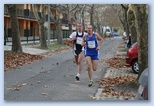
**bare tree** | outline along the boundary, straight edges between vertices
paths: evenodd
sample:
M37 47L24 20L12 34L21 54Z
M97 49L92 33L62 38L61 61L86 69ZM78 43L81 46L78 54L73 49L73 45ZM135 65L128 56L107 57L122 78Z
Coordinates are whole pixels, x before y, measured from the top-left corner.
M75 5L73 4L66 4L66 11L68 23L69 29L69 36L72 32L72 20L70 20L74 18L74 14L75 12L73 11L77 11L77 7L80 5L76 4Z
M128 21L127 17L128 19L127 12L129 8L128 6L130 5L126 4L121 4L121 6L123 9L123 13L124 21L123 25L124 27L124 31L125 31L127 36L129 36L130 31L129 33L129 26Z
M57 40L58 44L63 44L63 38L62 33L62 29L60 25L61 25L60 16L60 10L61 6L62 5L58 4L56 6L56 21L55 19L56 30Z
M91 4L87 5L87 6L89 10L88 11L90 15L90 26L91 24L94 28L94 12L95 6L94 8L95 4Z
M17 17L16 4L6 4L7 8L8 6L8 10L10 17L11 22L12 36L12 52L22 52L22 48L20 40L19 26Z
M32 4L33 11L37 21L39 25L39 32L40 36L39 34L40 38L40 44L41 48L47 48L46 37L46 33L44 24L45 22L45 4L39 4L41 5L36 4ZM38 10L38 6L40 6L41 11L40 12L40 16Z
M139 53L138 51L139 55L138 53L139 58L138 56L139 70L139 74L138 79L139 77L145 68L146 69L148 66L148 5L144 4L135 4L133 5L132 3L131 7L133 8L135 15L136 23L137 33L138 49Z
M128 10L127 14L128 13L127 17L128 15L129 30L130 28L131 38L131 44L135 43L136 41L137 43L137 33L135 23L135 16L133 11L132 10Z
M85 26L84 17L86 5L84 4L83 4L80 10L81 18L81 22L83 27L83 31L85 31Z

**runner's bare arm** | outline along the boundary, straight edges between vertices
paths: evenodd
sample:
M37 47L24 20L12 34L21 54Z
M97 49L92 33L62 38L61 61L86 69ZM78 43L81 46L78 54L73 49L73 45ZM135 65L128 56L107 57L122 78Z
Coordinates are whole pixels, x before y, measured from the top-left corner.
M77 40L76 39L76 37L72 37L74 38L69 38L66 40L71 41Z
M76 32L73 32L69 37L67 40L67 41L71 42L75 40L76 40Z
M103 38L97 33L95 33L97 39L99 43L97 48L95 49L99 50L102 44L103 40Z
M81 45L81 46L85 46L85 39L86 35L84 35L83 38Z

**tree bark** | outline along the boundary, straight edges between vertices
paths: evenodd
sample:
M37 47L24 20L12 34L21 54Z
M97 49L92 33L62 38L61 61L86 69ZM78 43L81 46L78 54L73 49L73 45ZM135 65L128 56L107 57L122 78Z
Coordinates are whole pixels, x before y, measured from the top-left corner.
M69 25L69 35L73 32L72 27L72 23L67 24Z
M62 33L62 29L60 25L61 24L60 19L60 5L58 3L56 6L56 20L55 21L56 29L57 43L59 44L63 44L63 38Z
M70 19L70 15L68 13L67 17L69 29L69 35L73 32L72 29L72 23Z
M34 14L36 18L39 25L39 29L40 35L39 34L40 38L40 47L43 48L47 48L46 35L45 27L44 26L45 20L44 7L46 5L42 4L41 5L41 18L39 15L37 10L37 6L38 5L34 4L32 6Z
M94 12L94 4L93 4L90 9L90 25L92 25L94 29L94 19L93 20Z
M8 10L9 13L11 22L12 36L12 52L22 52L22 48L20 40L19 26L17 16L16 5L14 4L10 4L12 5L7 5L8 7L9 12Z
M147 10L148 10L145 4L135 4L134 7L135 11L136 25L137 29L137 33L138 49L138 56L139 70L139 74L138 79L143 71L144 70L148 67L148 15Z
M128 22L130 27L131 39L131 44L135 43L136 41L137 43L137 33L135 25L135 19L134 12L130 10L128 12Z
M63 44L62 29L61 31L60 23L58 21L56 24L56 29L57 41L58 44Z
M72 9L71 6L72 4L68 4L66 5L67 6L67 9L66 12L67 12L68 27L69 26L69 35L73 32L72 25L73 23L72 23L72 19L71 18L73 18L73 17L71 17L71 15L73 16L72 13L73 13L73 11L75 11L74 16L75 17L76 12L78 11L76 10L78 6L78 4L77 5L74 5L74 7ZM75 10L76 10L76 11Z
M122 7L124 11L123 15L124 13L124 22L123 27L124 25L124 31L125 31L127 36L129 36L129 26L127 17L128 5L121 4Z
M47 48L47 41L46 43L47 36L45 35L47 35L45 30L44 23L39 23L39 26L40 30L39 28L40 32L40 44L41 48L44 48L42 49Z

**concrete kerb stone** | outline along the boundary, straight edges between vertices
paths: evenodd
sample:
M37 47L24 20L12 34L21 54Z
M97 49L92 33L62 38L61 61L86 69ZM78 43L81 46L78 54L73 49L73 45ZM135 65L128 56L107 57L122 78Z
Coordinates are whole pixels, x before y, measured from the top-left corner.
M131 69L132 68L122 68L118 69L114 68L109 68L106 72L104 76L104 78L109 78L107 77L112 78L123 76L132 76L137 77L137 74L134 74ZM126 96L128 97L124 96L118 96L110 95L106 95L102 93L102 90L104 90L104 88L98 88L96 95L95 93L96 100L133 100L133 97L132 97Z
M134 74L131 68L118 68L120 69L113 68L109 68L104 76L104 78L109 78L107 77L112 78L117 77L128 76L132 76L136 77L137 75L138 74Z
M117 51L116 54L121 55L126 55L126 52L123 52Z

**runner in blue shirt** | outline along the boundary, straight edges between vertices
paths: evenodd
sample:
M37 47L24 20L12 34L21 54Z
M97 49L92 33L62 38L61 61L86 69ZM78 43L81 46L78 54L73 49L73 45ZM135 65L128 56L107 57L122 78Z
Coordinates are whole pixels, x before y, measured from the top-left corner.
M81 45L84 46L85 46L85 52L86 62L88 73L89 79L90 81L88 85L89 87L93 86L92 71L91 72L92 68L94 72L95 70L96 72L99 58L99 51L100 47L102 44L103 40L101 36L99 34L92 31L92 27L93 26L89 25L87 27L87 35L86 33L83 37L83 40Z

